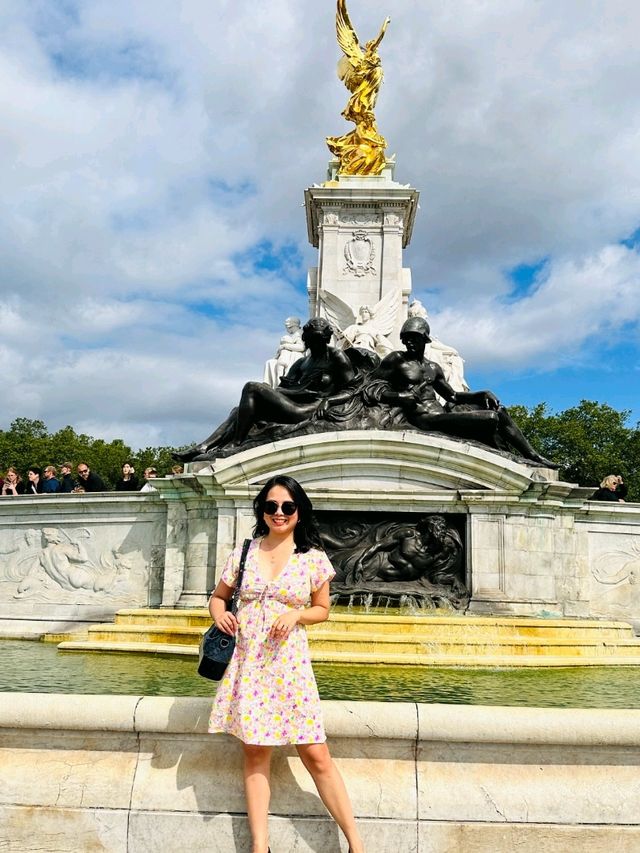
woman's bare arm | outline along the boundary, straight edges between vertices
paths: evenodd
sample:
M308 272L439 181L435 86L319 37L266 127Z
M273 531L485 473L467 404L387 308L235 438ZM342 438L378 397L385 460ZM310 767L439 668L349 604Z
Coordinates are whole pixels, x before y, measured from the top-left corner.
M324 621L328 618L330 606L329 591L329 581L326 581L319 589L311 593L311 603L309 607L302 609L290 609L279 615L274 622L270 632L273 637L281 640L287 637L296 624L307 625L316 624Z
M235 635L237 628L237 621L235 615L227 610L227 604L231 599L234 589L220 580L209 600L209 612L216 626L225 633L231 635Z

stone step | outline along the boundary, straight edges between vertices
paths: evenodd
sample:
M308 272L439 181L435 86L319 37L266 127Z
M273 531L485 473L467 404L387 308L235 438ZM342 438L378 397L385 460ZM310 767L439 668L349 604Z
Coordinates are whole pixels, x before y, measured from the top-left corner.
M490 639L483 636L471 637L461 641L456 641L443 638L438 641L422 641L409 637L393 639L362 635L354 636L324 634L320 635L309 635L310 649L322 652L345 651L352 655L362 652L369 655L369 659L375 662L375 655L379 652L383 654L455 655L460 662L467 656L481 657L491 655L504 655L517 656L526 655L549 656L558 655L574 657L590 656L633 655L640 656L640 641L631 639L578 641L573 639L521 638L506 638Z
M484 632L472 633L460 639L446 635L438 639L401 633L384 634L344 631L339 625L332 628L319 630L320 626L312 626L307 629L311 648L321 648L329 651L352 650L365 652L371 656L377 649L385 653L432 654L484 655L492 653L520 655L528 653L537 655L570 654L581 656L585 654L612 654L612 648L619 654L640 654L640 641L630 636L611 638L604 636L592 636L588 639L573 637L515 637L489 636ZM89 628L87 642L194 645L198 647L204 628L156 625L152 626L108 624Z
M381 653L372 660L372 656L365 653L341 652L327 652L317 649L311 651L311 658L314 663L349 665L384 665L413 666L434 668L483 669L532 667L530 668L555 667L564 668L578 666L582 667L623 666L636 667L640 665L640 655L619 657L584 656L575 661L563 656L553 656L523 655L519 656L491 654L480 657L439 654L418 655Z
M125 653L145 653L173 655L198 656L198 646L162 643L127 642L113 641L89 641L66 641L59 644L57 649L65 651L100 652Z
M333 631L339 624L340 630L351 633L399 634L418 634L422 637L427 637L431 634L441 637L444 629L449 639L465 639L471 631L482 630L486 636L545 636L552 633L555 639L564 636L576 639L588 639L596 633L602 638L627 637L633 635L629 623L611 621L517 617L439 616L402 616L371 614L332 613L329 621L310 627L313 632ZM179 610L137 609L118 611L115 621L117 625L161 625L169 630L174 626L206 629L212 622L206 609Z
M598 660L604 665L613 662L614 657L621 664L630 658L640 657L640 640L631 636L620 638L593 637L588 640L562 637L488 637L481 631L459 640L443 635L438 641L419 638L411 634L381 635L373 633L349 633L339 630L316 631L317 625L307 630L313 660L364 662L374 664L382 662L402 663L411 661L413 665L482 665L493 659L509 660L512 666L519 666L524 658L536 658L542 666L551 658L564 659L565 665L582 664L584 660ZM203 629L194 627L127 625L107 624L90 628L87 640L77 639L61 643L58 647L63 650L103 650L108 651L169 653L184 654L189 647L196 654Z
M154 622L159 622L164 625L172 625L184 627L208 627L211 623L211 617L205 608L196 609L127 609L118 611L115 616L115 623L125 625L147 625Z
M569 619L537 619L529 617L511 617L394 615L332 612L329 621L307 628L312 658L316 662L336 663L391 664L422 666L518 666L629 665L640 659L640 638L635 638L631 626L623 622ZM137 609L119 611L115 623L91 626L84 637L72 637L58 646L63 650L73 650L189 655L197 654L200 638L210 623L210 616L205 609L179 610Z
M484 657L466 657L463 664L459 656L440 654L417 655L381 653L376 655L374 664L370 654L349 652L331 652L312 649L311 658L314 663L347 665L352 664L414 666L434 668L464 668L565 667L575 665L568 661L566 656L548 656L524 655L515 657L507 655L488 655ZM150 643L64 642L58 647L64 651L73 651L111 653L143 653L161 655L180 655L196 657L198 652L197 647ZM640 655L618 658L590 656L580 657L579 666L625 666L636 667L640 666Z
M401 634L408 636L413 635L425 639L430 637L454 639L461 641L477 633L489 639L521 637L525 638L546 637L588 640L594 637L615 639L633 636L632 628L629 623L591 620L534 619L525 617L507 617L493 618L468 616L448 617L413 617L401 622L393 617L332 614L327 622L312 626L313 631L319 633L330 633L339 630L346 635L371 634L391 636Z
M70 631L58 633L51 633L45 634L42 638L42 642L55 644L59 645L61 643L69 640L76 641L84 641L89 639L88 630L78 630L76 631Z
M187 645L193 645L197 647L206 627L186 627L170 625L123 625L112 623L94 626L90 629L86 638L88 642L120 642L124 643L133 642ZM72 638L78 641L82 638Z

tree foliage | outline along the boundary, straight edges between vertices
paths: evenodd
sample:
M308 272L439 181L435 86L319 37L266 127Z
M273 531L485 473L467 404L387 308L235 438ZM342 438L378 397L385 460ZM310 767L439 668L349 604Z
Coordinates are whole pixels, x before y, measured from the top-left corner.
M533 407L513 406L508 409L515 421L539 452L559 465L562 479L595 488L607 474L622 474L629 486L629 500L640 500L640 424L629 426L629 412L616 410L606 404L582 399L581 404L553 414L543 402ZM6 431L0 430L0 472L13 464L25 477L27 468L32 465L43 466L70 461L75 466L81 461L85 462L112 488L121 475L121 466L127 460L133 464L140 478L146 467L155 466L160 476L169 473L173 464L171 447L149 447L134 451L119 438L109 442L76 432L70 425L50 434L43 421L17 417Z
M531 408L515 406L509 408L510 414L538 451L559 465L562 479L596 488L603 478L610 474L621 474L629 487L629 500L640 500L640 425L628 426L630 411L618 411L607 405L583 399L580 404L558 413L551 413L543 402Z
M51 463L57 467L64 462L72 462L74 469L79 462L84 462L105 481L109 488L113 488L121 473L122 464L128 460L134 466L141 482L144 469L150 466L157 467L159 477L169 473L174 462L171 456L173 447L149 447L135 452L120 439L109 441L78 433L69 425L53 433L49 433L43 421L18 418L11 423L9 430L0 430L0 472L4 472L8 466L15 466L26 481L26 472L29 466L45 467Z

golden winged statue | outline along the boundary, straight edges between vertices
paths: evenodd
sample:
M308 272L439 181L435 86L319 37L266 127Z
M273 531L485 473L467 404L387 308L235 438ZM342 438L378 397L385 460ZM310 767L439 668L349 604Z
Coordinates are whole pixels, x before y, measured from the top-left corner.
M352 94L342 114L345 120L355 122L355 129L341 137L327 137L327 145L340 162L339 174L352 175L379 175L384 170L386 141L377 130L374 111L383 76L381 61L377 51L391 18L385 20L377 37L367 42L363 51L349 17L346 6L346 0L337 0L336 30L338 43L344 54L338 64L338 75Z

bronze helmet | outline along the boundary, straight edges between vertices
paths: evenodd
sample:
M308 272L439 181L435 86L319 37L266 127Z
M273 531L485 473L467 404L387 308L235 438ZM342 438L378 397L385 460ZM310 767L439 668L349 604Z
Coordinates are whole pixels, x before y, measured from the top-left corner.
M400 332L400 338L402 339L404 334L409 333L419 334L424 337L426 343L431 342L430 333L430 327L428 323L424 318L418 317L409 317L404 323Z

